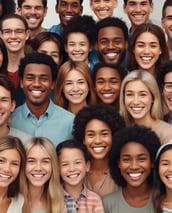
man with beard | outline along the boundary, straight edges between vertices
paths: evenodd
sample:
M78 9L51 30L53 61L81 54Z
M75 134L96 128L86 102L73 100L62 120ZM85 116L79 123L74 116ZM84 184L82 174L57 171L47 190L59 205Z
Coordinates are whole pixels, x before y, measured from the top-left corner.
M20 15L24 17L28 24L30 31L30 39L32 39L39 33L44 31L46 30L42 27L42 23L47 13L47 0L18 0L18 6L17 10Z
M73 120L74 116L73 114L58 106L53 103L50 98L50 94L54 87L55 82L57 73L57 66L51 56L41 53L31 53L26 56L21 60L19 68L20 83L22 87L26 97L26 102L22 105L17 108L12 114L12 126L25 132L33 136L40 137L46 137L52 141L55 146L60 142L64 140L70 139L72 136L72 132Z
M126 25L121 19L113 17L108 17L97 22L95 31L96 47L98 55L100 61L103 61L109 63L113 63L117 64L122 65L124 60L128 45L128 29Z

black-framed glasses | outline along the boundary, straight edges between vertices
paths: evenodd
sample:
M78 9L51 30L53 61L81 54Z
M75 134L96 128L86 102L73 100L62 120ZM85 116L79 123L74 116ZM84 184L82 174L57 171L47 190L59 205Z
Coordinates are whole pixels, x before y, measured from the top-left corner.
M163 86L164 84L164 87L163 87L165 91L169 93L172 92L172 82L164 82Z
M4 35L12 35L13 32L18 35L22 35L26 30L27 29L19 28L17 29L3 29L1 30Z

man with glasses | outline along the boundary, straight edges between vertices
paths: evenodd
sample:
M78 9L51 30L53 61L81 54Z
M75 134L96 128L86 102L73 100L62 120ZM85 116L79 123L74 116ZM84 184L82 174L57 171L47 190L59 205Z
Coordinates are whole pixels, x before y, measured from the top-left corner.
M162 91L163 101L164 99L165 104L167 107L167 112L164 117L164 120L167 122L172 124L172 61L170 61L170 62L164 65L159 71L158 79L158 83Z
M0 36L4 42L7 49L8 59L8 64L7 69L9 78L11 79L15 86L16 91L18 92L19 83L18 66L20 62L20 59L24 57L25 56L25 52L24 50L26 41L29 37L29 34L28 25L25 19L21 16L17 14L10 14L3 17L0 22ZM17 94L18 98L21 98L18 96Z

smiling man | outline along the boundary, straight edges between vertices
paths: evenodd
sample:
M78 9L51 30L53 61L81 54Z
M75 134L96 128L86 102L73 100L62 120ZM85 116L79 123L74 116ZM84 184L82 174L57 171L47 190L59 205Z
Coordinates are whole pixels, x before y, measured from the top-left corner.
M67 139L71 138L73 122L74 115L73 114L54 104L50 99L50 93L54 88L54 84L56 79L57 67L53 59L49 56L45 54L41 53L33 53L28 55L22 59L19 68L20 84L24 91L26 98L26 102L15 110L11 117L13 126L30 134L31 135L39 137L46 137L52 141L56 145L60 142Z

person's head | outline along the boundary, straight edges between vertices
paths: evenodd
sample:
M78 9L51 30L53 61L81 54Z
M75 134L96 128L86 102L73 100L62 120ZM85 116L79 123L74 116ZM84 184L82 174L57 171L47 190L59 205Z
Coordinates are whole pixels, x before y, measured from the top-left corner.
M103 0L90 0L90 7L98 19L100 20L108 17L112 17L114 12L114 10L117 6L118 0L107 0L109 1Z
M95 105L90 105L82 109L77 113L75 118L74 120L73 131L73 135L76 140L85 144L90 154L92 159L104 159L108 158L109 152L111 148L112 144L112 138L113 134L121 128L125 126L124 122L121 116L116 112L112 106L104 104L93 104Z
M43 193L47 194L46 195L47 203L48 203L47 210L49 212L60 212L61 206L63 203L63 199L62 192L60 186L59 164L58 161L54 145L52 143L49 139L42 137L34 137L29 140L25 145L26 155L26 161L25 174L27 179L28 185L28 190L32 185L32 187L37 188L44 188ZM57 200L58 198L58 202L54 202L54 200L53 195ZM30 196L28 193L28 200ZM27 202L26 205L28 204Z
M74 17L82 14L83 8L82 6L83 0L55 0L57 1L56 6L56 13L58 13L59 14L60 24L63 29L67 24L70 19Z
M120 87L121 87L121 83L126 74L126 72L123 68L123 67L110 63L102 62L98 62L94 67L92 71L92 77L97 95L99 99L102 103L109 104L113 105L118 110Z
M14 110L16 105L15 102L15 88L13 84L9 78L6 74L0 74L0 103L1 115L0 124L0 128L5 127L5 129L8 125L9 119L12 111L13 112Z
M169 55L167 46L164 33L162 29L158 26L154 24L149 23L145 23L137 27L134 32L129 43L128 54L128 66L129 70L137 69L141 69L146 70L152 73L153 74L155 74L156 67L168 62L169 58Z
M8 56L6 47L3 40L0 38L0 73L2 73L7 74L7 70L8 60Z
M110 63L114 63L121 64L124 58L125 54L128 44L128 29L125 23L121 19L113 17L109 17L104 19L97 22L95 28L95 32L96 48L98 52L98 55L101 61L107 62Z
M140 25L144 23L148 23L149 22L149 18L150 14L153 10L153 5L154 7L152 0L124 0L124 4L123 7L124 11L127 15L131 23L131 27L134 29Z
M8 136L0 138L0 158L1 162L0 167L1 171L3 171L4 178L10 175L10 178L5 178L8 180L4 181L4 184L0 186L1 188L4 187L4 189L7 189L7 196L9 197L13 197L17 196L19 192L23 190L23 187L25 187L25 177L24 170L26 159L25 149L24 148L22 143L19 138L10 136Z
M54 87L55 79L56 81L57 70L57 66L52 57L43 53L40 53L37 52L26 55L24 58L22 58L20 62L19 69L20 84L23 89L26 96L26 101L30 109L33 106L44 106L45 103L46 107L49 102L49 96L51 91Z
M152 185L153 181L153 173L152 169L157 150L160 146L160 141L157 135L151 129L141 126L134 125L134 126L122 129L115 133L113 139L113 143L112 148L110 154L110 172L113 179L117 185L123 187L128 186L133 187L137 187L143 185L144 183Z
M158 84L161 89L164 101L167 106L170 113L171 115L172 113L172 104L171 100L172 96L172 61L169 61L168 63L160 67L157 78Z
M166 195L168 190L170 189L170 179L171 175L172 153L172 141L169 141L169 142L163 145L159 148L157 152L156 157L154 164L154 168L153 173L154 171L153 194L153 204L156 212L161 213L163 213L162 208L162 197Z
M57 155L59 160L60 174L65 190L67 191L73 187L81 187L83 184L84 179L86 174L89 170L90 166L90 158L87 149L85 145L73 139L69 140L64 141L57 145L56 150ZM76 174L77 172L77 176L76 178Z
M70 59L74 61L82 61L87 63L88 64L89 64L88 57L89 52L91 51L94 45L94 36L95 22L92 17L87 15L82 15L84 16L77 16L71 19L66 26L65 26L63 35L65 47L66 52L67 52Z
M24 17L24 18L27 22L30 30L36 30L40 28L45 17L47 13L47 0L18 0L18 6L17 10L20 15Z
M96 102L96 97L92 80L91 76L91 72L88 66L83 62L79 62L67 61L59 68L58 75L55 87L55 96L54 100L56 104L63 107L67 109L68 108L70 104L78 105L79 104L85 103L84 105L90 104Z
M162 108L160 94L158 86L156 81L152 74L146 71L140 70L135 70L131 72L123 79L121 87L120 96L120 111L127 125L129 126L138 121L143 120L148 117L148 118L155 119L162 119Z
M4 42L7 49L7 52L13 53L17 53L22 51L24 54L24 48L26 41L29 37L29 35L28 26L26 21L24 18L17 14L11 14L4 16L0 21L0 36ZM8 41L10 40L11 42Z
M44 53L51 56L54 60L57 65L60 65L62 63L64 55L64 48L63 44L62 39L58 34L51 32L41 32L34 38L31 45L34 50L40 52L40 53Z
M0 0L0 19L4 16L8 14L14 13L15 11L15 5L16 7L15 2L14 0L7 0L3 1L5 0Z
M170 0L166 0L163 5L162 10L162 17L161 19L162 25L167 35L168 40L172 40L172 34L171 30L172 20L171 18L172 14L172 1Z

